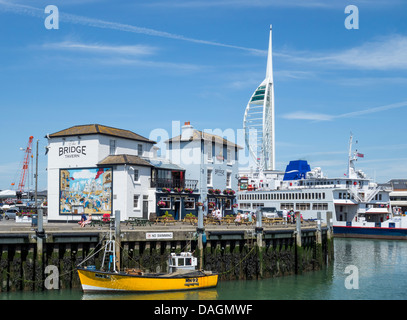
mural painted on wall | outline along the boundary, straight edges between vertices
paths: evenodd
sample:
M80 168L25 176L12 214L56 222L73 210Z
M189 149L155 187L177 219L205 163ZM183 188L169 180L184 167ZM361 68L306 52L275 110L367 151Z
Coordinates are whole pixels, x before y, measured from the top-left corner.
M112 168L76 168L74 169L60 169L60 215L69 214L97 214L112 213Z

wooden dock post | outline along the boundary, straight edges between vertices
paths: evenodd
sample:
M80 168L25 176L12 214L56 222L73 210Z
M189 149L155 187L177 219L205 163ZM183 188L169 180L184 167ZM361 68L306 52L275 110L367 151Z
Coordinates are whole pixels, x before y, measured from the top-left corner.
M203 262L203 256L204 252L203 245L203 235L205 230L203 222L203 213L202 206L198 206L198 222L196 232L197 230L198 240L199 260L199 267L202 271L204 269Z
M329 241L332 237L332 213L331 211L327 211L326 215L327 225L327 235Z
M318 244L322 244L322 237L321 220L321 212L317 212L317 226L316 239L316 243Z
M121 253L120 247L121 249L120 226L120 210L115 210L115 222L114 220L115 226L115 240L116 266L116 270L119 271L120 271L121 261L121 256L120 251Z
M296 243L298 247L300 247L302 246L301 237L301 216L299 211L297 211L296 213L295 211L296 227Z

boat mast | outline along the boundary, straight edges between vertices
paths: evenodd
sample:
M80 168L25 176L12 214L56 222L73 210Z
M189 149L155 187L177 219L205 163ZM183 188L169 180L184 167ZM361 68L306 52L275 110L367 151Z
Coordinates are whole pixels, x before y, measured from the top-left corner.
M108 257L109 261L107 271L110 271L111 267L113 272L117 272L116 269L116 252L115 241L112 237L112 231L110 227L109 230L109 240L106 241L104 253L102 261L102 265L101 268L103 271L106 259L106 255Z
M351 153L352 147L352 143L353 137L351 132L350 136L349 145L348 160L348 164L347 177L350 178L351 174L351 169L352 163L351 165L352 157Z

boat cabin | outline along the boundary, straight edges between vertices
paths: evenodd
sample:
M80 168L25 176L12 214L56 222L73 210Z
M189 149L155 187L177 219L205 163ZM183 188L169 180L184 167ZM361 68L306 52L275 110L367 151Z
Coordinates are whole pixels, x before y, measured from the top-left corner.
M188 252L182 252L179 254L171 253L171 255L169 259L169 273L171 273L175 272L179 270L195 270L195 269L197 265L197 258L193 257L192 253Z

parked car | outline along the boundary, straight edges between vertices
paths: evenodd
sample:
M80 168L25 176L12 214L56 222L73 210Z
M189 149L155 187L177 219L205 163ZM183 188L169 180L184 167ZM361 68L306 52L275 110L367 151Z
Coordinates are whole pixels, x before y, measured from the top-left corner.
M277 218L282 217L282 212L277 211L275 207L262 207L257 210L260 211L261 211L263 217L268 218ZM281 213L281 217L280 215Z
M14 219L16 218L16 214L20 211L16 208L11 208L6 211L5 210L4 216L5 220Z

